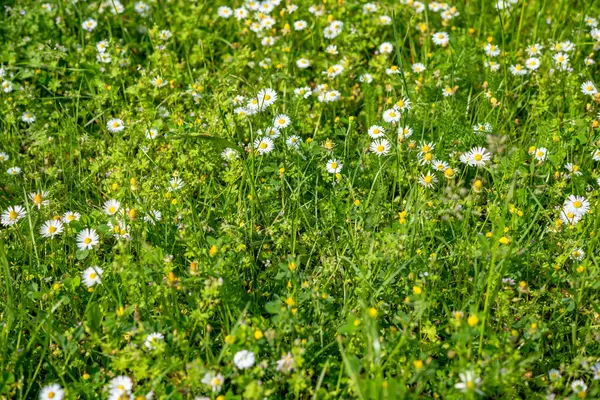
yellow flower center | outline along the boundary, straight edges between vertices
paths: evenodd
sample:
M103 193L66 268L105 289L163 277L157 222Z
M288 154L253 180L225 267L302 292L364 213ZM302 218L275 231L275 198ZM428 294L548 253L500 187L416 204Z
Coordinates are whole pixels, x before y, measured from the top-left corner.
M424 156L424 160L428 161L432 161L431 160L433 157L434 156L430 153L426 153Z
M260 143L259 148L261 149L265 149L267 148L267 144L265 142L261 142L263 143Z
M430 183L432 182L432 176L428 175L424 177L424 182L429 184Z
M55 393L53 392L49 392L47 396L50 400L51 399L55 397Z
M90 244L92 241L92 239L88 237L86 238L82 241L86 244Z
M10 211L9 215L9 219L14 220L18 217L18 213L14 211Z
M336 169L338 165L336 162L332 162L334 163L331 163L331 167L332 169Z
M582 202L577 200L577 201L574 202L573 205L575 208L579 208L582 207Z
M545 154L541 151L538 151L537 153L538 157L541 157Z
M94 273L91 273L89 277L91 278L89 279L95 279L97 276L97 274L93 272ZM123 389L121 385L119 388L119 389Z
M271 99L270 95L265 95L265 100L267 100L267 101Z
M377 152L383 152L385 149L386 148L382 145L378 145L380 146L377 146Z
M117 122L113 122L113 128L118 128L119 127L119 123Z
M284 119L279 119L278 123L282 125L286 122L285 121Z
M49 225L48 232L52 233L56 232L57 228L56 227L51 225L50 227Z
M113 206L112 205L109 209L109 213L114 214L116 212L116 208Z
M572 167L573 172L575 172L579 171L579 166L575 165Z
M42 200L42 196L40 194L36 194L33 199L33 202L36 204L41 204Z
M480 154L476 154L474 157L475 160L477 161L481 161L482 159L482 155Z

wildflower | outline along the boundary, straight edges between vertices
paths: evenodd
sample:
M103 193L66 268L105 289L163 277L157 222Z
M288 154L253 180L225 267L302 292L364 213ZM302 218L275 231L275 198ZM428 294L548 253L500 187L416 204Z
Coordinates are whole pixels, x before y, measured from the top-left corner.
M111 200L106 201L103 206L103 212L108 215L113 215L119 210L120 206L120 202L114 199L109 199Z
M309 60L305 58L301 58L296 61L296 63L297 67L303 69L310 67L311 64Z
M181 178L177 177L173 177L169 182L168 191L170 192L174 192L184 187L185 185L184 181Z
M521 76L526 75L528 71L520 64L515 64L517 65L511 65L509 69L512 74L516 76Z
M31 123L35 122L36 118L35 114L28 112L26 112L22 114L21 119L23 122L31 124Z
M150 334L145 338L144 344L149 350L153 350L156 346L158 342L164 338L164 335L160 333L155 332Z
M204 376L202 380L202 383L206 385L210 386L213 393L217 393L221 391L222 386L224 383L224 378L222 374L209 371Z
M343 166L338 160L334 159L330 159L326 165L326 171L332 174L336 174L340 172Z
M360 76L359 81L365 83L371 83L373 79L371 74L369 74L367 73Z
M79 220L81 216L80 213L76 212L68 211L69 212L65 212L62 217L62 221L66 224L68 224L74 221L78 221Z
M271 152L274 148L274 144L272 139L268 137L260 137L255 140L254 144L254 148L258 151L258 153L262 155Z
M163 87L167 84L167 80L166 82L163 78L159 77L161 76L157 76L151 80L151 84L156 87L158 88Z
M99 243L99 237L94 229L84 229L78 233L76 238L78 250L90 250Z
M2 86L2 90L6 93L8 93L12 92L13 89L12 84L10 81L4 80L1 85Z
M548 374L549 374L549 379L554 382L557 381L561 379L561 375L559 371L555 369L551 369Z
M547 150L548 149L541 147L537 149L536 148L535 155L536 160L540 161L544 161L546 158L547 154Z
M219 17L227 19L233 15L233 13L232 9L226 6L222 6L218 8L217 13Z
M303 140L299 137L295 135L292 135L288 137L286 141L286 145L291 148L299 148L300 144L302 141Z
M159 38L164 41L166 41L172 37L172 33L168 30L161 30L159 33Z
M456 92L456 91L454 88L447 86L442 90L442 95L445 97L449 97L453 96Z
M570 258L576 261L582 261L585 256L585 252L580 248L575 248L572 252L571 251Z
M127 395L124 397L128 398L133 388L133 383L130 377L124 376L118 376L110 380L108 387L109 393L111 398L120 399L122 395Z
M283 114L279 114L274 118L273 123L274 127L279 130L279 129L283 129L289 126L291 122L290 118L287 115Z
M253 366L255 362L255 356L253 352L246 350L242 350L237 352L234 356L234 363L239 370L247 369Z
M470 166L475 166L480 167L485 166L486 162L491 159L491 154L487 152L486 148L479 147L475 147L467 154L467 158Z
M570 212L577 216L581 217L582 216L589 212L590 208L590 204L588 200L587 200L582 196L569 195L565 201L563 208L564 212Z
M597 90L593 82L591 81L587 81L581 84L581 91L583 94L590 95L595 95L597 92Z
M377 139L372 142L370 146L370 151L374 153L379 156L380 156L384 155L388 153L390 149L390 143L385 139Z
M239 153L235 150L231 148L226 148L222 151L221 155L222 159L228 162L230 162L238 158L239 157Z
M51 384L43 387L39 395L39 400L62 400L64 397L64 391L59 384Z
M432 163L433 168L437 171L442 172L446 171L449 167L448 163L444 161L438 160L433 160Z
M376 139L381 137L384 136L385 131L384 128L378 125L374 125L370 127L368 131L368 134L371 138Z
M414 73L420 73L425 71L426 69L425 65L421 63L416 63L411 66L413 67L411 67Z
M113 118L114 119L110 119L107 123L107 128L109 132L113 133L117 133L123 131L125 128L124 123L121 119Z
M96 43L96 49L99 53L103 53L107 50L108 46L108 42L104 40Z
M500 54L500 50L499 47L493 44L489 43L488 43L484 46L484 50L487 56L491 57L495 57L499 55Z
M82 24L82 28L87 31L90 32L91 32L96 28L97 24L97 22L93 19L86 19Z
M541 56L542 54L541 50L543 49L543 46L539 44L535 44L528 46L526 49L527 54L531 57L532 56Z
M538 58L532 57L525 61L525 66L530 70L534 71L538 69L540 65L540 61Z
M301 31L305 29L308 25L306 21L302 20L298 20L294 22L294 29L297 31Z
M412 128L405 126L399 126L398 129L398 141L401 142L410 137L413 133L413 132Z
M600 161L600 149L595 149L592 153L592 159L595 161Z
M600 380L600 362L596 363L591 367L591 370L593 374L593 380Z
M294 371L294 358L290 351L286 355L282 356L282 358L281 359L277 361L277 365L276 370L285 374L289 374L293 369Z
M258 103L260 111L261 110L263 110L267 108L271 105L275 103L277 99L277 94L273 89L267 88L268 89L264 89L260 90L257 96Z
M424 175L422 173L420 177L419 178L419 184L420 184L424 187L429 189L434 188L436 183L437 183L437 177L434 175L430 175L432 174L428 173Z
M388 42L383 42L379 47L379 52L383 54L390 54L393 50L393 46L392 44Z
M89 288L97 284L101 284L101 277L103 273L103 269L97 266L92 266L83 271L82 276L82 280L85 286Z
M445 32L437 32L432 35L432 39L434 43L434 44L445 47L449 42L449 35Z
M584 398L587 391L587 386L583 380L576 380L571 383L571 387L574 393L580 397Z
M40 209L42 205L47 206L50 202L45 198L49 195L47 191L42 191L40 192L34 192L29 194L28 196L29 198L38 209Z
M394 108L384 111L383 116L383 120L388 123L395 123L399 121L401 116L400 112L397 109Z
M466 393L474 391L481 395L485 394L478 388L481 384L481 378L475 376L475 374L471 371L467 371L459 374L460 382L456 383L454 387L464 393Z
M40 229L40 234L44 237L48 237L52 238L62 233L63 229L63 223L59 220L52 219L45 222Z
M0 162L8 161L10 159L9 155L3 152L0 152ZM600 151L599 152L600 154Z

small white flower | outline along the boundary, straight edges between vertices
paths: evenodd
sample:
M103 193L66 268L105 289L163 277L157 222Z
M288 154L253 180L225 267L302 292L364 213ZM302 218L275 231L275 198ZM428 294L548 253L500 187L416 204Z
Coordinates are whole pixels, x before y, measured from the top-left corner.
M255 361L255 356L253 352L246 350L242 350L237 352L234 356L234 363L238 369L242 370L250 368L254 365Z
M113 133L117 133L123 131L125 128L124 122L121 119L115 118L111 119L107 122L107 128L109 132Z
M43 387L39 395L39 400L62 400L64 397L64 391L59 384L51 384Z
M160 333L155 332L150 334L146 337L144 344L149 350L153 350L156 346L158 342L164 338L164 335Z
M103 269L97 266L92 266L83 271L82 276L82 280L85 286L89 288L97 284L101 284L101 277L103 273Z

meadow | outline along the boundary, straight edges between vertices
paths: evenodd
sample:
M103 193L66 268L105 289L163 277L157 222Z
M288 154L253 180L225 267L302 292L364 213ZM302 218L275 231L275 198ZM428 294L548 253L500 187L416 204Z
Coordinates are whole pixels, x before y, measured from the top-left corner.
M451 3L407 0L368 2L361 0L48 0L17 0L3 4L0 22L0 399L147 399L600 399L600 207L600 25L600 2L592 0L457 0Z

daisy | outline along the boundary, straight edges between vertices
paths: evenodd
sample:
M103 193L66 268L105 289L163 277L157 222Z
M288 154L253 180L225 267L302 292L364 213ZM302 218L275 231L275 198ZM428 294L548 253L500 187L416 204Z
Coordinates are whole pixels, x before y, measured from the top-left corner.
M80 213L76 212L68 211L69 212L65 212L62 217L62 221L67 224L68 224L74 221L78 221L79 220L81 216Z
M537 58L533 57L528 59L525 61L525 66L530 70L534 71L538 69L540 65L540 60Z
M416 63L411 66L413 67L411 67L414 73L420 73L425 71L426 69L425 65L421 63Z
M94 229L84 229L78 233L76 238L78 250L90 250L99 243L99 237L97 233Z
M547 149L542 147L541 148L537 148L535 152L535 156L536 160L540 161L544 161L546 159L547 153Z
M530 56L541 56L542 54L541 50L543 49L543 46L539 44L535 44L528 46L526 49L527 54Z
M389 151L391 146L387 139L379 139L374 141L373 141L370 146L370 151L374 153L379 156L386 155Z
M35 114L28 112L26 112L22 114L21 119L23 122L31 124L31 123L35 122L36 118Z
M93 19L86 19L82 24L82 28L87 31L90 32L91 32L96 28L97 24L97 22Z
M256 139L254 143L254 147L260 155L266 154L270 152L274 149L274 144L273 140L269 137L260 137Z
M579 397L583 398L586 397L581 395L581 394L585 394L587 390L587 386L583 380L576 380L571 383L571 387L574 393L578 395Z
M582 175L582 173L579 166L576 164L571 163L567 163L565 166L565 170L566 169L570 172L575 175L580 176Z
M19 175L21 172L22 171L20 167L15 167L17 166L9 168L6 172L7 174L13 176Z
M151 80L151 84L156 87L161 88L159 87L164 87L167 83L164 79L159 76L157 76Z
M292 135L288 137L286 141L286 145L290 148L299 148L300 144L302 141L302 139L296 135Z
M9 81L6 80L2 82L1 87L2 85L2 90L6 93L8 93L12 91L13 90L12 83Z
M600 161L600 149L596 149L591 153L593 161Z
M384 110L383 116L383 120L388 123L395 123L399 121L401 116L401 115L398 109L393 108L385 111Z
M114 199L109 199L111 200L106 201L103 206L103 212L108 215L114 215L119 210L120 206L120 202Z
M499 47L490 43L489 43L484 46L484 50L487 56L491 57L495 57L499 55L500 54L500 50Z
M332 55L336 55L338 54L338 50L336 45L328 45L325 50L326 53Z
M177 177L173 177L169 182L168 190L169 192L173 192L178 190L184 187L185 185L184 181L181 178Z
M10 159L9 155L3 152L0 152L0 162L8 161Z
M464 393L474 391L481 395L485 395L479 388L481 382L481 378L475 376L475 374L471 371L467 371L459 374L460 382L456 383L454 387Z
M432 39L434 43L434 44L445 47L449 42L449 35L445 32L437 32L432 35Z
M466 155L469 161L469 165L474 166L480 167L485 166L486 162L491 159L491 154L487 152L487 149L482 147L475 147Z
M293 369L294 371L294 358L291 352L288 352L286 355L282 356L282 358L276 362L277 364L276 371L281 372L285 374L289 374Z
M326 169L328 173L335 174L341 172L343 165L338 160L334 159L329 159L326 165Z
M221 6L223 7L219 7L217 13L219 17L227 19L233 15L233 13L232 9L226 6Z
M234 15L237 20L239 21L243 20L247 18L249 14L247 9L243 7L239 7L241 8L236 8L234 11Z
M242 350L237 352L234 356L234 363L238 369L244 370L249 368L253 366L255 362L255 356L253 352L246 350Z
M145 135L147 139L153 140L157 138L159 134L158 131L158 129L154 128L152 128L147 130Z
M28 196L29 198L38 209L40 209L42 205L47 206L50 202L45 198L49 195L47 191L42 191L40 192L34 192L29 194Z
M584 215L590 211L590 205L589 201L582 196L569 195L565 201L563 208L564 211L568 213L570 212L580 217Z
M311 88L307 86L305 87L295 88L294 90L294 94L298 96L304 97L305 99L311 96L312 92Z
M122 394L128 395L132 392L133 384L132 379L127 376L118 376L110 380L108 387L110 395L119 398Z
M595 95L597 92L597 90L593 82L591 81L587 81L581 84L581 91L583 94L590 95Z
M435 175L431 175L429 172L425 175L421 174L419 178L419 182L423 187L428 188L434 188L436 183L437 183L437 179Z
M89 288L97 284L101 284L101 277L103 273L103 269L97 266L92 266L83 271L82 276L82 280L85 285Z
M112 60L112 59L109 53L105 52L103 53L98 53L96 57L98 62L105 63L109 64Z
M221 155L222 159L228 162L230 162L238 158L239 157L239 153L235 150L231 148L226 148L222 151Z
M121 119L113 118L114 119L110 119L107 123L107 128L109 132L113 133L117 133L123 131L125 128L124 123Z
M509 69L511 73L515 76L521 76L526 75L528 71L520 64L515 64L517 65L511 65Z
M274 118L273 123L274 127L278 129L283 129L289 126L291 122L290 118L287 115L283 114L279 114Z
M260 105L260 109L263 110L265 109L276 102L277 98L277 94L273 89L269 88L265 89L263 89L258 92L257 96L258 104Z
M104 40L96 43L96 49L99 53L103 53L107 50L108 46L108 42Z
M445 97L449 97L454 95L456 91L454 88L447 86L442 90L442 95Z
M370 127L368 131L368 134L371 138L376 139L380 137L384 136L385 131L384 128L378 125L374 125Z
M591 368L591 370L593 374L593 380L600 380L600 363L595 363Z
M62 233L63 229L63 223L59 220L52 219L47 221L41 226L40 230L40 234L44 237L48 237L52 238Z
M394 108L403 112L409 111L411 108L411 104L410 100L406 97L402 97L404 98L398 100L394 106Z
M13 225L26 216L26 211L24 207L17 205L15 206L9 206L3 213L1 217L1 221L2 225L7 226Z
M569 60L569 56L566 54L559 52L553 56L553 59L556 65L561 66L566 66Z
M172 37L172 33L168 30L163 30L159 32L159 38L164 41L165 41L171 38Z
M398 141L401 142L410 137L413 133L413 132L412 128L405 126L399 126L398 129Z
M221 391L222 386L224 382L224 377L221 373L217 373L210 371L203 376L202 383L206 385L210 386L213 393L217 393Z
M278 128L274 127L270 127L265 129L264 135L272 139L276 139L280 137L281 134ZM259 137L262 136L262 132L259 130L258 129L257 133Z
M296 63L297 67L303 69L310 67L311 64L309 60L305 58L301 58L296 61Z
M432 167L437 171L444 172L449 166L447 162L439 160L433 160L432 163Z
M365 83L371 83L373 79L371 74L369 74L367 73L360 76L359 81Z
M64 391L59 384L51 384L43 387L39 395L39 400L62 400L64 397Z
M582 216L576 214L571 211L569 211L561 210L560 214L560 218L563 223L569 225L576 225L582 218Z
M140 1L141 2L137 2L134 7L135 10L139 15L144 17L148 15L150 11L150 6L145 3Z
M390 54L393 50L393 46L392 44L388 42L383 42L379 47L379 52L382 54Z
M434 144L430 142L428 144L427 142L423 142L420 146L420 148L419 149L421 154L424 154L432 152L434 150L435 146Z
M294 22L294 29L297 31L301 31L305 29L308 25L306 21L302 20L299 20Z
M488 133L492 131L492 127L491 124L487 123L479 124L475 125L473 129L474 133L480 134L484 133Z
M585 252L580 248L575 248L572 252L571 251L570 258L577 261L582 261L585 256Z
M549 377L550 380L554 382L557 381L561 379L561 376L560 371L559 371L555 369L551 369L548 373Z
M164 335L160 333L155 332L150 334L146 337L144 344L149 350L153 350L156 346L158 342L164 338Z

